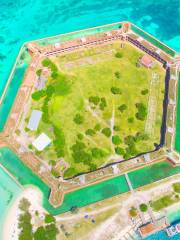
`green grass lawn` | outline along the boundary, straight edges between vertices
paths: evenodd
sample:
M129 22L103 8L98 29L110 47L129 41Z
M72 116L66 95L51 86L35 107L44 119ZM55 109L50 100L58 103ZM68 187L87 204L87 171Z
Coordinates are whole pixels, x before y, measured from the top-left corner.
M69 169L64 173L64 177L71 177L79 173L94 170L108 163L132 157L140 153L153 150L155 143L159 143L162 112L162 106L164 87L164 70L156 63L152 69L148 69L135 66L139 58L143 54L127 43L123 49L119 49L119 43L116 43L94 48L52 57L43 63L53 71L52 75L48 80L45 91L41 92L40 97L32 102L32 109L41 109L44 113L37 134L44 132L55 141L39 155L45 159L55 161L62 157L69 165ZM155 71L158 74L159 78L155 85L152 84L152 75ZM153 107L147 102L150 98L155 105L153 108L156 112L148 114L148 109ZM150 130L146 131L147 123L151 126Z

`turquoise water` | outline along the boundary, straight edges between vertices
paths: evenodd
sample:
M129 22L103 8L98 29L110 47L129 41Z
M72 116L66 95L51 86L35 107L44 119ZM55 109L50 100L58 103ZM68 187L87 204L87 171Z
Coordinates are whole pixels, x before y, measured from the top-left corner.
M7 211L13 202L16 198L22 191L22 190L14 181L0 166L0 230L2 229L3 221L4 223L4 218L6 215ZM0 240L1 238L1 230L0 232Z
M0 93L1 95L17 54L22 44L27 41L66 32L118 21L129 20L136 24L155 36L168 45L178 51L180 51L180 25L179 0L148 0L140 0L136 1L132 0L78 0L80 1L72 0L18 0L1 0L0 9L1 10L0 17Z

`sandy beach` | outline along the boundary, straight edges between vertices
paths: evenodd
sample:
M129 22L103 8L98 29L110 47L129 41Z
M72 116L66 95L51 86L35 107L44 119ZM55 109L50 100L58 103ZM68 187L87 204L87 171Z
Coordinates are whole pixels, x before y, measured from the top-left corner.
M31 204L30 208L31 214L35 213L36 209L39 213L47 212L43 209L42 204L42 196L41 192L37 189L31 186L32 187L25 188L24 190L17 198L13 203L9 210L5 219L3 230L3 240L18 240L18 235L19 231L17 225L18 227L18 217L20 213L18 206L21 199L24 198L28 199Z

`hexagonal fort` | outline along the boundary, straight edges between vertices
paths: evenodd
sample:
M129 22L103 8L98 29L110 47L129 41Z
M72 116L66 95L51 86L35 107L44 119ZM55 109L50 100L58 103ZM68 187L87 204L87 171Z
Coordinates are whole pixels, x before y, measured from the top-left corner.
M131 23L122 22L85 30L77 32L34 41L26 44L22 47L18 64L26 63L28 67L7 123L1 136L3 144L11 146L28 166L32 169L49 185L56 195L56 190L65 192L77 187L80 181L86 181L75 176L87 173L87 183L97 180L102 173L107 177L144 164L166 156L166 148L170 152L172 151L173 133L171 132L174 122L172 115L175 109L168 106L168 97L176 86L171 82L171 88L169 94L170 65L172 65L172 73L175 56L175 52ZM62 196L52 196L51 203L55 205L62 200ZM172 125L166 131L167 115ZM171 95L171 106L175 100ZM63 181L70 178L74 180ZM59 183L62 182L59 190Z

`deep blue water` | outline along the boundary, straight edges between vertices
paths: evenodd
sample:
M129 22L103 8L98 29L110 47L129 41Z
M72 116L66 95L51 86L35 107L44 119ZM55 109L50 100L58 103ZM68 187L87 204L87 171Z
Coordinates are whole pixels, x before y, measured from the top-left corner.
M26 41L43 37L85 28L117 21L129 20L156 36L171 47L180 52L180 1L178 0L125 0L42 0L0 0L0 94L1 94L17 54L21 45Z

